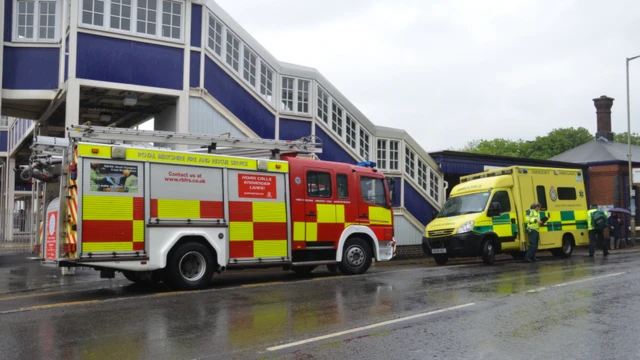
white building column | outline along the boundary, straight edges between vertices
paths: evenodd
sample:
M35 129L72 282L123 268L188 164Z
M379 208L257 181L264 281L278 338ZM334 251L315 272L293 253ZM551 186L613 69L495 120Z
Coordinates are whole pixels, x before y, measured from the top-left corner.
M15 158L10 157L7 164L6 169L6 188L5 221L5 239L9 241L13 241L13 212L14 208L15 178L15 171L13 171L16 165Z
M65 115L65 129L72 125L79 125L80 99L80 87L78 79L69 77L67 84L66 104Z

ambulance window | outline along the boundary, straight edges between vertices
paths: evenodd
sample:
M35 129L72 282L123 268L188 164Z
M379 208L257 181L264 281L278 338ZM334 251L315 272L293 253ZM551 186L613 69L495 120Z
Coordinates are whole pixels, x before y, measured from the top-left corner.
M511 210L510 202L508 194L506 191L499 191L494 194L492 202L498 202L501 206L501 212L503 213L510 212Z
M338 198L342 199L346 199L349 198L348 181L347 175L343 174L338 174L336 177L336 187L337 185Z
M576 188L559 187L557 191L559 200L575 200L577 199L576 192Z
M382 206L386 206L386 197L384 184L382 179L371 178L365 177L361 177L361 189L362 199L367 202Z
M541 210L546 210L547 208L546 194L545 187L543 186L537 186L536 188L538 201L541 205Z
M312 197L316 197L329 198L332 196L331 185L331 175L330 173L311 171L307 171L307 180L308 196Z

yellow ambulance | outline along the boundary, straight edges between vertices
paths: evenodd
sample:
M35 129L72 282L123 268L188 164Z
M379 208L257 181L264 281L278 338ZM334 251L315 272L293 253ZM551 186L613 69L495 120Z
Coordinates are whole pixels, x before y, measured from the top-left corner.
M485 264L494 264L496 254L509 253L515 258L522 258L528 246L528 236L525 226L526 212L535 201L541 204L541 218L548 217L546 223L540 227L539 251L548 250L556 257L570 257L575 246L581 246L589 244L586 215L588 207L582 170L554 168L513 166L461 177L461 183L454 187L441 212L426 228L422 243L425 254L433 255L437 264L444 265L451 258L480 256Z

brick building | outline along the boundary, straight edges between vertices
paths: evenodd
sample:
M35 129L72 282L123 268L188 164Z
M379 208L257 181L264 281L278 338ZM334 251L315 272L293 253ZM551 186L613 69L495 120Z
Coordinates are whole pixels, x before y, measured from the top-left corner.
M593 100L597 111L597 130L594 140L551 158L553 160L583 164L588 165L588 198L590 203L605 207L618 207L629 209L629 192L628 143L614 143L611 128L611 110L614 99L603 95ZM632 168L640 168L640 146L631 145ZM640 178L633 178L633 189L637 190ZM638 197L634 197L632 201L632 207L638 208ZM634 217L637 225L638 218L636 213Z

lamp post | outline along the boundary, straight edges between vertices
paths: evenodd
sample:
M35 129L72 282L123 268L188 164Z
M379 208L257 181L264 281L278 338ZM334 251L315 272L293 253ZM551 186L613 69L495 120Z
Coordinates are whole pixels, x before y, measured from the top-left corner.
M640 55L626 59L626 79L627 101L627 105L628 149L629 184L629 209L631 213L630 220L631 241L634 242L636 238L635 225L635 216L636 214L635 209L634 198L632 193L633 189L633 177L632 162L631 143L630 110L630 106L629 73L629 62L635 59L640 58Z

